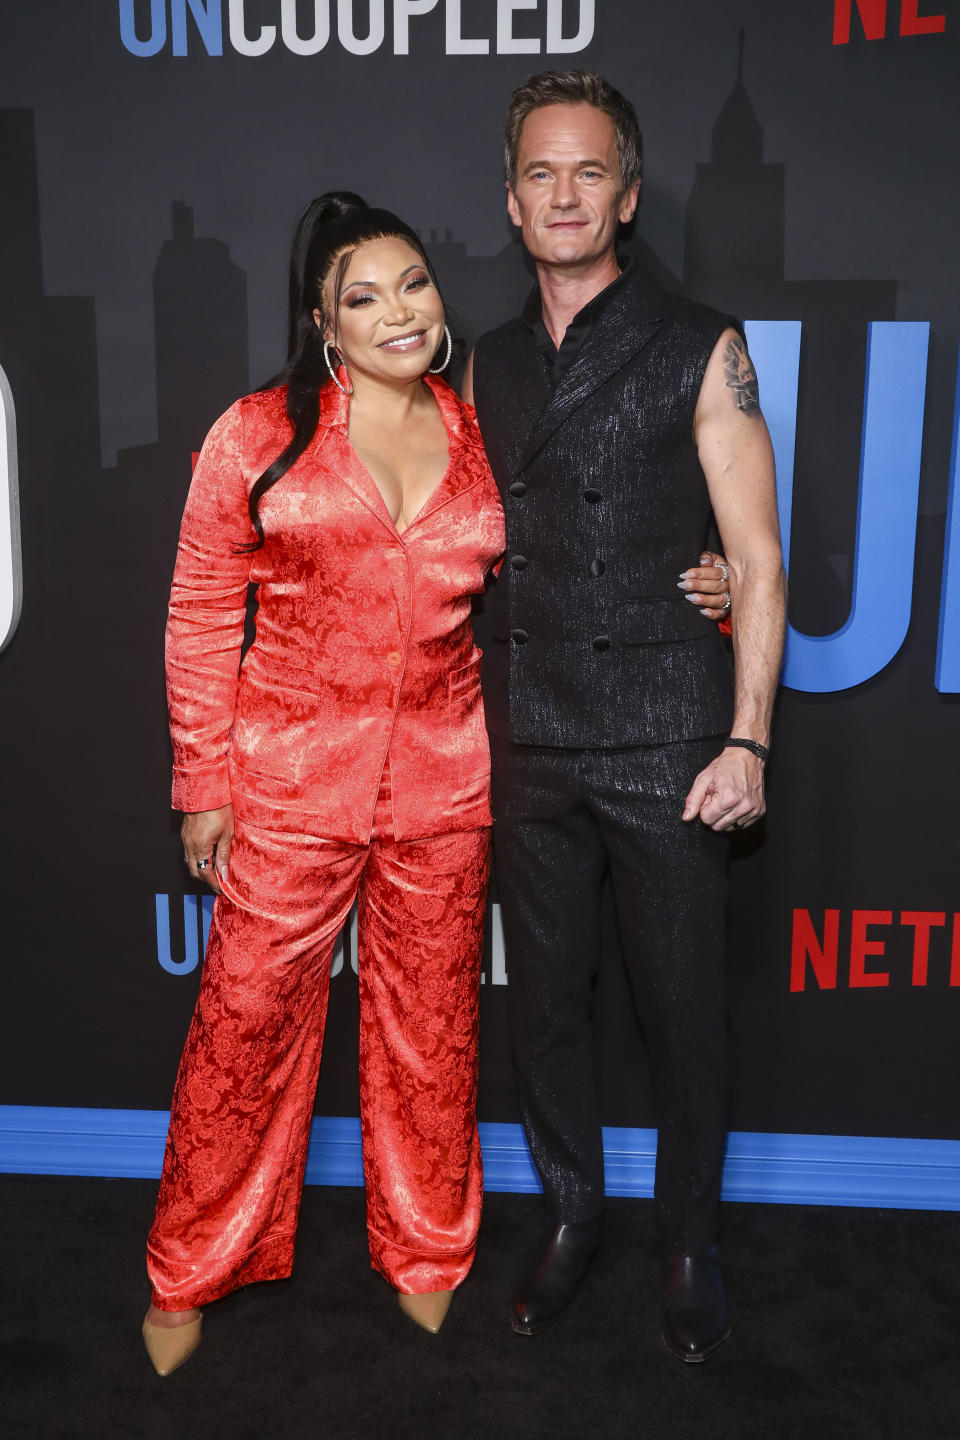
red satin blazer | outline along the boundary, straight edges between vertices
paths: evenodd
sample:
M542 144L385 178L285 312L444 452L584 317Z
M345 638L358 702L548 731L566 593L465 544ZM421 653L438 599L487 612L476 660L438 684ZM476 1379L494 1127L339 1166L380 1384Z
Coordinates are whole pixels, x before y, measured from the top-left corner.
M347 439L349 400L332 384L321 391L319 429L304 454L260 501L264 548L240 555L236 548L256 539L247 511L249 490L292 435L281 387L236 402L212 427L197 463L183 518L167 624L167 683L174 757L173 805L190 812L233 804L250 821L362 844L368 842L383 766L389 753L395 834L402 840L489 825L489 756L479 685L479 652L472 639L470 603L504 548L503 513L473 412L444 382L428 376L449 436L449 465L439 485L401 537L371 476ZM239 669L248 581L259 586L256 638Z

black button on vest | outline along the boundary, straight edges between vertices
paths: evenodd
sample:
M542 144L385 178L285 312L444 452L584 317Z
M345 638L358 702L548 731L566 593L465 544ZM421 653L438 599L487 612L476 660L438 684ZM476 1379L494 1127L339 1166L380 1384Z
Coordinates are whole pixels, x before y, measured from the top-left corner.
M520 480L514 480L509 486L509 495L519 498L526 494L527 490L526 484Z
M512 640L519 645L527 643L529 636L527 631L519 627L513 629L511 633Z
M583 497L585 501L591 504L596 504L602 500L602 494L597 488L588 488L583 493Z
M522 570L526 568L528 561L524 555L520 554L516 554L511 557L510 563L513 570Z
M603 561L598 558L594 558L589 565L589 573L592 577L597 578L601 577L605 572L605 565Z
M605 634L595 636L592 642L594 650L602 652L610 649L610 640L609 636Z

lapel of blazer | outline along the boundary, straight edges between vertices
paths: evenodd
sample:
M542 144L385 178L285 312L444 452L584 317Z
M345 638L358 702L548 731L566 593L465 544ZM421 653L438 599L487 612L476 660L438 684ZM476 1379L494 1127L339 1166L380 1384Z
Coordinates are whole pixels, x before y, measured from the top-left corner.
M320 409L314 456L344 484L381 524L391 531L396 539L396 530L382 497L372 477L348 439L349 397L331 383L320 389Z
M441 480L404 533L404 537L442 507L478 483L486 472L486 461L479 429L473 410L464 403L450 386L440 378L428 374L424 378L435 397L448 435L449 456L446 470Z
M574 362L563 376L536 423L519 459L518 472L526 468L550 438L589 397L645 347L661 327L670 302L650 276L634 261L630 273L616 294L602 309Z
M440 377L426 375L424 379L435 396L448 437L449 454L447 467L441 480L411 524L401 533L403 538L437 509L477 483L483 477L485 462L482 442L473 412ZM320 411L315 456L344 483L396 540L398 532L377 485L348 439L349 397L333 385L327 385L320 391Z

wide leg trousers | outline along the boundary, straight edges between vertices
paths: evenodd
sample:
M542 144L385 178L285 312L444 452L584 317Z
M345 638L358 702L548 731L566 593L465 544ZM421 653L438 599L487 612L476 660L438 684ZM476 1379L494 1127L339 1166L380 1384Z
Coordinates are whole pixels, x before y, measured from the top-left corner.
M456 1287L472 1264L480 1216L482 1183L476 1112L478 987L489 860L489 829L399 843L392 838L388 771L381 789L370 845L360 846L237 822L228 875L215 905L198 1000L177 1078L155 1220L148 1240L148 1269L156 1307L174 1311L206 1304L246 1283L290 1275L326 1014L332 949L355 898L358 902L361 1120L371 1262L397 1290L411 1294Z
M630 985L649 1050L659 1122L654 1208L663 1249L696 1254L715 1239L727 1120L727 1089L724 939L728 839L697 822L684 824L680 817L684 799L696 775L720 750L718 739L620 750L570 750L520 746L492 736L494 843L511 1003L513 1041L522 1116L550 1213L556 1222L586 1221L601 1213L604 1187L601 1117L593 1050L590 991L598 967L599 897L609 871Z

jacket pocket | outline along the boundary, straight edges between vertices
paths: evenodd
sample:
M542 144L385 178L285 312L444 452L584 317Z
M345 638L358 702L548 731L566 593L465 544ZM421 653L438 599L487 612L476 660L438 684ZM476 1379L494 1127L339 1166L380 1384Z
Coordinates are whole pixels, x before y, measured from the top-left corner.
M623 603L616 612L613 629L615 638L625 645L652 644L705 639L714 628L714 622L702 616L682 595L676 598L638 598Z

